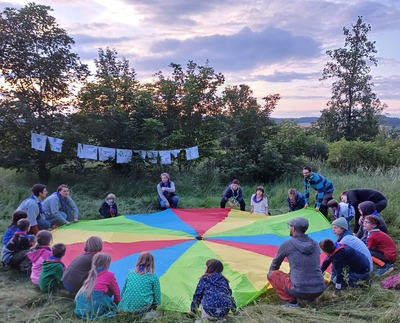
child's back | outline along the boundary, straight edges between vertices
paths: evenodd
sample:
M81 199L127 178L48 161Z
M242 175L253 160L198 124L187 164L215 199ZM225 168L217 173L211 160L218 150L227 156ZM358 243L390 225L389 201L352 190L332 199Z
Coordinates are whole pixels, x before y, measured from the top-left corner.
M27 254L27 257L31 260L32 264L31 279L34 284L39 284L39 280L42 269L42 264L46 259L52 255L52 253L50 247L39 247L41 248L32 251Z
M4 233L3 238L3 245L6 246L7 244L12 238L17 229L18 229L16 225L10 225L6 230Z
M50 256L48 259L44 261L42 265L42 269L39 280L39 286L42 291L47 292L57 289L60 285L61 281L64 271L64 266L61 261L52 259Z
M82 286L84 281L85 281L92 266L92 259L96 253L88 252L90 253L84 253L79 255L75 258L64 272L62 280L66 288L73 292L77 292Z

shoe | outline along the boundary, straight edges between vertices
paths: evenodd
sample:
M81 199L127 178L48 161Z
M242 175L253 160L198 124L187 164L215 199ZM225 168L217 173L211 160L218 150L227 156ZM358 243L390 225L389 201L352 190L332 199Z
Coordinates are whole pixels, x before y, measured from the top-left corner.
M283 305L280 306L284 308L296 307L300 307L300 303L299 302L295 303L292 303L288 302Z
M153 318L157 316L157 312L154 310L152 310L150 311L145 314L145 318Z
M379 275L383 275L391 273L394 269L391 265L387 264L385 266L380 268L380 269L375 272L374 273L374 274Z

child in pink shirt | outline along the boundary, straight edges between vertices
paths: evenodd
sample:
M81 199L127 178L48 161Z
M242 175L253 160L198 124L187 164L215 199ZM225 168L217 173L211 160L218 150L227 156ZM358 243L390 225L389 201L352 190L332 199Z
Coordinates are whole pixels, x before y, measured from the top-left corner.
M39 284L39 280L42 269L42 264L48 257L52 256L52 251L50 247L49 247L52 241L52 233L46 230L42 230L37 233L36 239L36 244L32 247L30 252L26 256L31 260L32 264L31 273L31 279L34 284Z

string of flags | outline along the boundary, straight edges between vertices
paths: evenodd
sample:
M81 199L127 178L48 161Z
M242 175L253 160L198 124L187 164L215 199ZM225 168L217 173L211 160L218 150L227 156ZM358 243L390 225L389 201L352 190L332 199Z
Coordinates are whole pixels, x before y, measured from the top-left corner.
M159 156L161 164L171 164L172 160L171 155L177 158L182 149L166 150L157 151L153 150L140 150L118 149L84 144L78 143L77 152L77 156L80 158L103 161L116 159L116 163L127 163L131 161L133 152L140 155L144 162L146 162L146 156L150 163L157 164ZM62 149L63 139L47 136L31 132L31 147L37 150L45 151L47 140L49 141L51 150L55 152L61 153ZM187 161L199 158L198 146L185 148L186 156Z

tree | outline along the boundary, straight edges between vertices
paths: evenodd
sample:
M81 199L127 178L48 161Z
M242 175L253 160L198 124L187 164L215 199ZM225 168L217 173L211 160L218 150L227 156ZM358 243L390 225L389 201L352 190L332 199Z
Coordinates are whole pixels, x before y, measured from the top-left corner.
M1 98L0 105L0 147L2 155L0 166L10 168L37 170L41 178L45 180L48 176L51 168L64 162L68 156L64 151L69 149L68 144L63 146L63 154L51 153L48 148L44 153L30 148L30 133L35 132L57 137L62 134L63 126L68 118L63 112L68 108L67 99L71 96L74 89L74 84L85 79L88 74L87 66L80 63L78 55L70 51L74 42L64 29L60 28L53 17L49 15L50 7L30 3L21 9L7 8L0 14L0 74L5 80L6 85L0 89Z
M356 24L352 26L352 30L343 27L343 33L345 37L345 47L325 52L331 59L324 68L321 80L326 80L334 77L336 80L332 85L332 95L331 99L327 104L329 108L322 110L322 116L317 120L317 124L321 130L323 136L330 141L336 141L343 137L349 140L354 140L359 137L362 140L371 140L379 133L378 122L378 116L387 106L381 103L372 89L373 86L370 65L377 66L375 42L369 41L367 36L371 30L371 26L364 23L361 16L359 16Z

